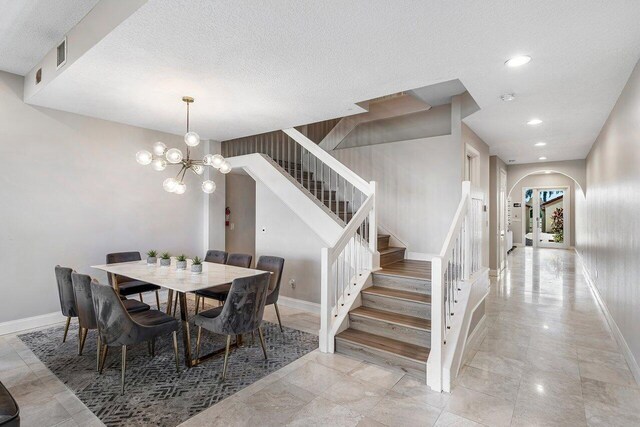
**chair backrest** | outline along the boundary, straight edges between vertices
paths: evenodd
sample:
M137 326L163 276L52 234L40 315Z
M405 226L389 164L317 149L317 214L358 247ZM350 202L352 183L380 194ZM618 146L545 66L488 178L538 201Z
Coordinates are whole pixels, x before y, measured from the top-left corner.
M77 313L78 313L73 290L73 284L72 286L71 276L73 269L57 265L55 268L55 272L62 314L69 317L77 317Z
M237 279L233 280L230 290L220 315L220 324L222 328L220 332L229 335L234 335L246 333L253 331L260 326L263 316L269 282L269 273L261 274Z
M124 306L120 298L111 286L103 285L93 280L90 285L97 326L102 343L109 346L128 345L136 341L133 336L135 334L136 324L131 318Z
M225 264L227 261L228 253L224 251L214 250L208 250L203 261L212 263Z
M231 253L233 254L229 254L226 264L239 267L250 268L252 260L252 255L246 254Z
M135 251L128 252L110 253L106 255L106 264L111 264L124 262L139 261L142 259L140 253ZM134 280L125 276L117 275L118 283L123 283ZM112 275L108 273L108 280L110 285L113 286Z
M271 256L260 256L255 269L263 271L268 271L272 272L270 280L269 289L269 295L275 294L276 299L279 292L280 284L282 276L284 264L284 259L279 257Z
M78 313L78 319L80 327L87 329L96 329L97 325L95 312L93 304L91 289L91 283L93 280L90 276L73 272L71 276L73 287Z

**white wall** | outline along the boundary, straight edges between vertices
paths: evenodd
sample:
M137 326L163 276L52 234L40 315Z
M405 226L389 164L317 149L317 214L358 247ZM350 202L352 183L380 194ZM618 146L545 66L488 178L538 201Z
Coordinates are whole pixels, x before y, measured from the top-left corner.
M586 160L587 189L585 201L578 201L578 211L582 216L577 231L577 247L593 280L627 344L629 351L627 355L634 358L631 364L640 382L637 363L640 359L640 289L639 285L640 269L640 215L640 120L640 64L636 66Z
M230 253L242 253L251 254L254 258L254 264L257 260L255 256L256 240L256 184L252 177L245 174L237 173L231 173L226 176L226 206L230 208L230 226L226 227L226 250Z
M569 246L575 246L575 236L576 214L575 202L576 200L576 184L574 180L562 174L554 173L549 174L542 174L530 175L517 182L513 188L510 194L512 218L511 229L513 232L513 239L515 244L524 244L523 233L523 223L525 220L522 208L524 204L522 195L525 188L546 187L570 187L570 202L569 225ZM518 208L513 207L513 203L520 203L522 207ZM508 167L508 182L510 182L510 167ZM517 212L518 219L514 218ZM579 188L577 193L581 194Z
M332 155L367 181L377 181L377 211L379 223L407 246L410 252L433 255L439 253L460 199L462 174L460 147L451 136L436 137L388 143L331 151Z
M267 255L279 256L285 258L285 267L282 279L280 295L316 303L320 303L320 258L321 248L326 246L322 239L288 207L264 184L256 181L256 256ZM290 279L295 279L296 287L292 288L289 284Z
M0 72L0 158L4 159L0 178L0 269L2 273L0 307L0 322L49 313L60 310L53 266L60 264L95 276L103 281L107 278L89 266L105 263L105 253L129 250L145 252L149 249L203 256L206 195L200 190L201 179L187 175L187 192L181 196L166 193L162 188L162 180L171 175L168 171L156 172L137 164L133 155L140 149L150 149L152 143L160 140L177 147L184 147L181 137L29 105L22 102L23 77Z

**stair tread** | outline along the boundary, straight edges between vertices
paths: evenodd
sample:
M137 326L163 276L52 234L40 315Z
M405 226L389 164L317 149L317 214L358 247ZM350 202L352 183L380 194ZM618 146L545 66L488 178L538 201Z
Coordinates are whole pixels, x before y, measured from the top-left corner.
M426 363L429 355L429 348L416 345L384 337L353 329L348 329L336 335L336 339L342 339L354 343L394 354L417 361Z
M401 252L406 250L406 248L402 247L393 247L389 246L389 247L379 250L380 255L383 255L397 252Z
M374 272L378 275L384 275L430 280L431 278L431 261L403 260L393 263L384 265L381 270Z
M422 330L429 331L431 327L431 323L430 320L401 314L362 306L354 309L349 313L353 315L379 320L404 326Z
M431 296L429 295L401 290L376 286L373 286L362 290L361 293L393 298L405 300L419 303L430 304L431 302Z

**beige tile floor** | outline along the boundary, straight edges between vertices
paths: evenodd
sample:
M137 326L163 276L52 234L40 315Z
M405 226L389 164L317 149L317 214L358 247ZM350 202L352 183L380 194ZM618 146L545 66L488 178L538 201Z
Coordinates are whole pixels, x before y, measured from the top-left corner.
M471 426L478 425L609 426L640 425L640 391L582 274L578 259L572 251L522 248L509 256L509 269L497 280L493 280L487 304L486 330L467 358L451 394L433 393L421 382L407 375L340 355L329 355L314 351L188 420L183 426L303 425L307 426ZM16 337L0 337L0 379L8 385L21 405L24 425L44 426L55 425L100 425L99 421L33 355ZM311 332L318 331L318 316L281 306L284 325ZM266 320L275 321L273 309L266 309Z

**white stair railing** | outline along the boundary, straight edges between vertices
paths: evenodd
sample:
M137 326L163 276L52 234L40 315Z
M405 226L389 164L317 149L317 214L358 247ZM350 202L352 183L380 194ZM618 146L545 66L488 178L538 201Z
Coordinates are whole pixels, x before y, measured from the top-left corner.
M464 313L456 313L458 295L463 291L463 286L469 286L469 278L482 267L482 223L484 204L483 194L472 191L470 182L465 180L462 184L462 196L440 254L432 259L431 332L431 345L427 368L427 384L435 391L450 391L450 378L443 373L443 364L445 352L454 350L447 347L447 338L452 332L454 315L460 317Z
M376 209L375 205L376 183L366 181L296 129L285 130L227 142L223 144L223 154L228 157L259 153L269 156L299 183L303 190L307 191L323 205L328 206L327 213L337 215L345 226L333 246L321 248L321 308L320 351L334 353L334 338L367 277L369 272L378 267Z

